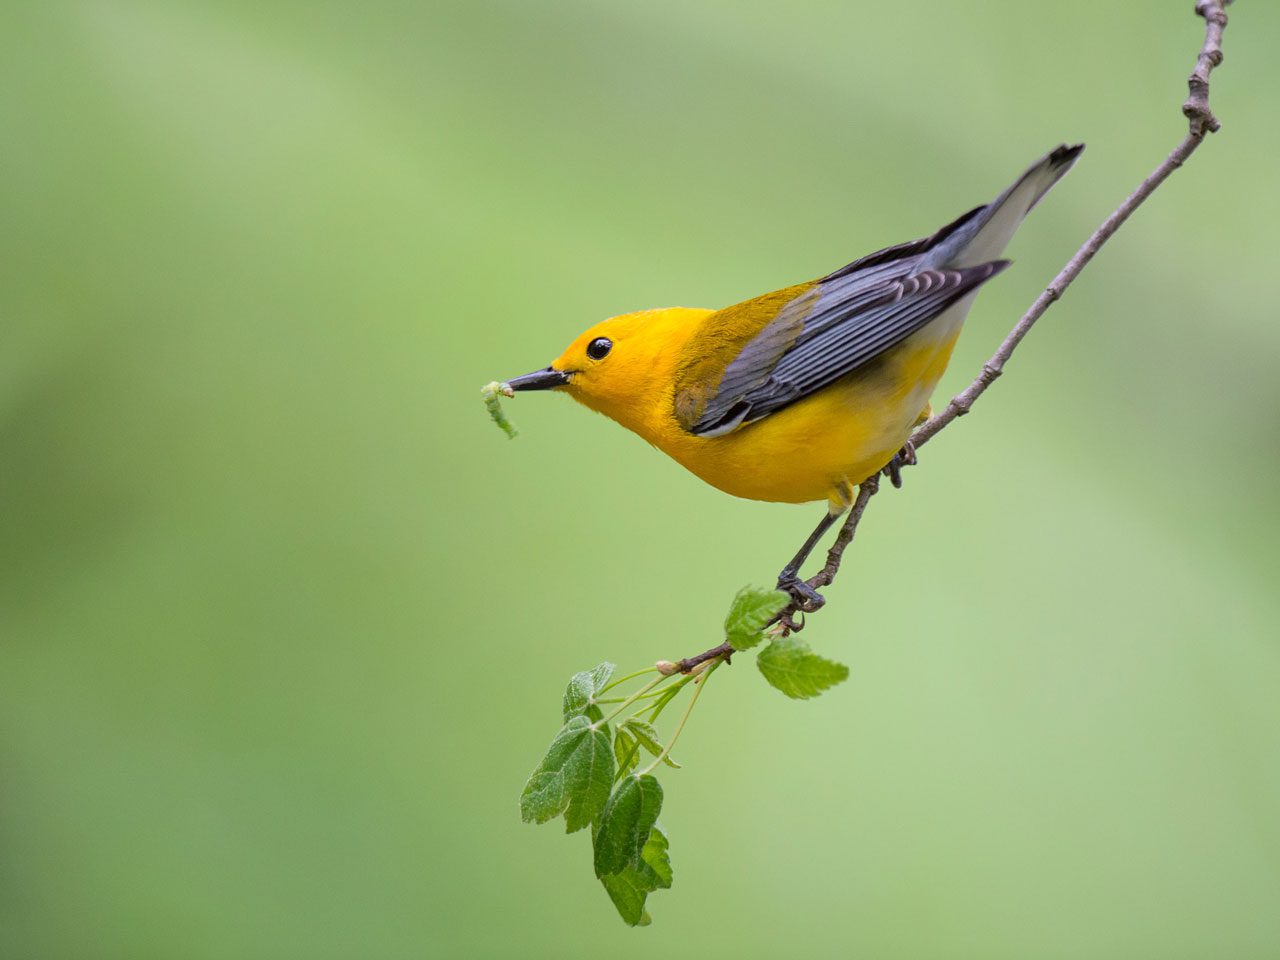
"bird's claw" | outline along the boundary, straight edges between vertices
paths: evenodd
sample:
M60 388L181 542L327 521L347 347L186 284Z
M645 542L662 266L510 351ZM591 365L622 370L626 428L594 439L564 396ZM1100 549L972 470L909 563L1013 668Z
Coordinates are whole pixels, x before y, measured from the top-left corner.
M918 461L914 444L907 440L905 445L900 449L883 469L882 473L889 478L894 488L901 488L902 484L901 470L903 467L915 465Z
M784 574L778 578L777 589L786 593L790 596L797 611L805 613L812 613L821 608L826 602L824 597L814 588L794 574Z

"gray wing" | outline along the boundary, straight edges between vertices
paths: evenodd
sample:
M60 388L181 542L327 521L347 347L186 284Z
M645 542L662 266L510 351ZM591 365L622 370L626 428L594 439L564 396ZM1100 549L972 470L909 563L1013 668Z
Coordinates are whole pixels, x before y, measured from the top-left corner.
M780 310L725 366L722 378L703 404L703 388L694 391L689 416L681 420L694 435L717 436L764 417L826 386L878 356L928 324L951 305L1009 264L997 259L1027 211L1067 172L1085 147L1060 145L1032 166L994 201L968 212L929 237L889 247L854 262L811 285ZM737 307L751 313L751 301Z
M939 235L875 253L820 280L815 291L808 291L786 305L729 363L715 392L706 402L689 431L699 436L715 437L770 414L821 389L885 352L941 315L951 305L1010 264L1003 260L957 269L921 269L920 258L937 240ZM791 344L779 353L779 337L785 335ZM953 229L973 214L968 215L944 230Z

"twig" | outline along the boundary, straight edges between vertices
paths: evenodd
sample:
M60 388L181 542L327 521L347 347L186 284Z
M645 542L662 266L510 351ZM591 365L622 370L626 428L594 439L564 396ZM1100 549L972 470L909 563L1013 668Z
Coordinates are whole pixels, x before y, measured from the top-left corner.
M1059 299L1102 247L1140 205L1201 145L1207 132L1217 132L1221 126L1209 107L1209 80L1211 71L1223 61L1221 46L1223 32L1228 22L1225 7L1233 0L1200 0L1194 11L1205 20L1205 39L1188 82L1189 94L1181 109L1188 120L1188 131L1181 142L1102 224L1098 227L1027 310L969 386L952 398L943 411L919 427L908 441L918 448L955 420L968 413L977 399L1000 377L1014 350L1052 303ZM822 569L806 582L815 589L830 585L838 574L844 551L853 538L869 502L879 488L878 474L863 480L857 496ZM777 618L785 633L801 629L804 623L793 620L799 609L793 602ZM718 647L693 659L710 658Z
M1182 108L1190 123L1190 133L1200 138L1205 131L1217 132L1221 127L1209 107L1209 79L1211 71L1223 62L1223 54L1221 48L1222 35L1228 21L1224 7L1233 0L1201 0L1195 7L1195 12L1206 20L1206 37L1194 69L1188 81L1189 95Z
M675 663L675 667L680 673L687 674L704 661L721 658L727 663L735 650L730 643L725 642L693 657L685 658Z

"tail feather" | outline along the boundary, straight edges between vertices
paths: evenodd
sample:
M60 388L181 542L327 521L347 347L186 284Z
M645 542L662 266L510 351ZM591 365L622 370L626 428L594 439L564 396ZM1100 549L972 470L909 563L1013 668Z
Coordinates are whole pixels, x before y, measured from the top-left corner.
M1071 146L1060 145L1032 166L1012 185L927 254L925 267L942 268L959 268L977 265L998 258L1002 253L1025 216L1071 167L1084 149L1084 143Z

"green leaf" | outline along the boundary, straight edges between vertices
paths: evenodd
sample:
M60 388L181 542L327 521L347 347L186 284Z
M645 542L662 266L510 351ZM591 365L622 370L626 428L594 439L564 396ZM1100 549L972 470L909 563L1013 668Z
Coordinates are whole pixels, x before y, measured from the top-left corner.
M614 776L623 777L638 765L639 757L639 745L633 737L620 726L616 734L613 747L617 764L617 772Z
M565 790L564 769L570 757L590 734L590 722L583 718L573 718L556 735L537 769L532 774L521 795L521 815L525 822L544 823L561 814L568 805L568 798Z
M631 717L623 721L619 729L624 730L651 754L656 757L662 753L664 747L658 738L657 731L652 725L638 717ZM670 767L677 768L681 766L668 756L663 761Z
M608 799L600 818L600 827L594 838L594 866L598 878L619 873L629 866L637 866L641 861L641 855L662 806L662 789L656 778L649 773L639 777L630 776L623 780Z
M639 864L627 867L618 873L599 878L624 921L631 926L648 925L650 918L644 906L648 894L658 889L670 888L673 876L668 853L669 843L660 828L654 825L642 850Z
M590 673L593 681L593 693L600 693L608 683L617 666L611 662L605 661L596 666Z
M571 677L566 689L563 700L563 719L566 724L574 716L595 714L592 719L599 719L599 711L592 702L592 698L605 687L616 668L614 664L606 661L589 671L578 672Z
M826 659L812 652L806 643L793 637L775 638L757 657L757 665L767 681L787 696L798 699L805 699L816 696L832 686L847 679L849 670L847 666Z
M591 705L590 701L593 691L592 681L589 672L581 672L573 675L566 688L563 699L563 720L566 724L570 719L584 714Z
M641 853L641 865L638 869L649 879L655 889L668 889L672 886L673 872L669 856L669 842L663 831L655 824L650 831L649 837Z
M616 874L603 876L600 880L622 919L630 926L647 926L652 921L645 907L645 901L651 889L647 887L636 869L628 868Z
M554 738L538 768L533 772L522 793L520 801L522 819L527 822L545 823L564 812L567 833L586 826L599 816L608 800L614 772L614 763L608 732L596 728L585 716L577 716L570 719Z
M566 832L571 833L588 826L601 814L612 787L614 776L614 762L609 733L602 729L593 729L587 745L576 752L565 769L566 792L569 798L565 814Z
M558 816L564 809L567 804L564 794L563 775L558 771L552 772L539 770L534 773L527 782L520 799L522 821L529 822L544 823Z
M790 599L787 594L777 590L746 586L736 595L724 624L726 638L735 650L745 650L755 646L762 640L764 627L788 604Z

